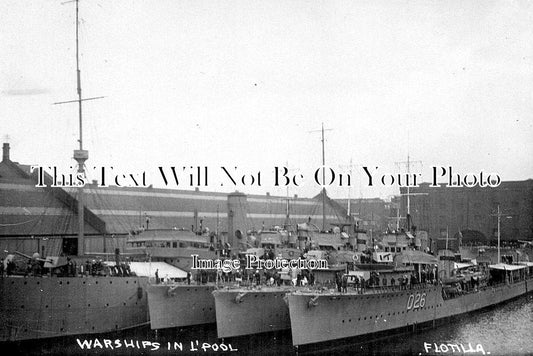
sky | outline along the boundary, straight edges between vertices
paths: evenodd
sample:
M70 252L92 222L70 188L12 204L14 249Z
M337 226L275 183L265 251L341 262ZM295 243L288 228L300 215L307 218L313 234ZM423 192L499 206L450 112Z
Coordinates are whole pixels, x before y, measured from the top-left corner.
M209 167L208 191L242 191L247 193L285 195L288 189L274 184L274 167L289 166L291 174L303 174L298 186L291 184L287 194L312 197L321 190L312 175L322 165L321 127L324 123L326 164L337 174L334 183L326 188L332 197L388 197L399 192L398 184L377 185L380 175L404 173L408 154L412 163L410 172L419 172L421 181L431 181L432 166L451 167L456 174L496 173L503 181L533 179L533 3L526 1L223 1L80 0L80 62L83 97L106 97L83 103L83 142L89 153L88 167L114 167L112 173L147 174L147 182L164 188L157 167ZM0 138L10 143L12 160L69 171L79 135L77 104L51 105L56 102L76 100L75 39L75 3L55 0L0 1ZM362 166L377 171L371 188ZM337 178L352 172L350 187ZM181 175L179 189L194 189ZM220 167L226 167L238 184L234 184ZM233 174L246 174L245 185ZM95 171L89 171L89 178L99 179ZM258 187L257 172L262 172Z

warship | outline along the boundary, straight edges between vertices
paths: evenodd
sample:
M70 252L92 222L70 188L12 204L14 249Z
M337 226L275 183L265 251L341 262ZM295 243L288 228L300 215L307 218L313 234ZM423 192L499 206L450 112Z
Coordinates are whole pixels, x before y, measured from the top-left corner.
M215 305L212 293L216 287L214 283L195 285L190 285L181 283L165 284L152 284L147 285L148 305L150 317L150 325L152 329L161 329L214 323L216 321L215 314Z
M212 259L223 256L227 257L229 250L223 249L224 244L216 244L221 247L208 252L184 246L188 242L193 243L201 237L197 236L185 239L176 248L183 247L182 253L164 251L171 250L161 236L156 238L158 249L153 250L153 238L150 239L152 246L151 255L171 263L182 262L178 267L190 272L188 282L182 281L169 284L158 284L150 283L147 288L150 317L150 324L152 329L160 329L178 327L185 327L194 325L216 323L214 292L221 287L232 283L232 281L223 281L220 275L204 273L198 270L191 270L192 264L192 254L204 259ZM289 236L285 231L275 230L265 230L253 235L259 242L259 248L251 248L246 251L250 253L260 251L261 256L265 248L274 248L282 245L280 240ZM297 249L287 247L283 249L276 249L284 256L292 256ZM171 254L176 257L182 258L171 258ZM163 247L159 245L161 239ZM193 280L191 285L191 276Z
M143 277L29 277L11 276L0 279L0 341L15 341L57 337L70 335L102 333L122 330L148 324L148 315L146 291L147 278Z
M57 199L63 207L68 207L78 216L77 256L68 257L68 263L65 257L40 256L37 252L30 256L13 251L4 262L8 274L0 279L0 341L4 342L57 337L70 335L103 333L137 327L148 323L148 315L146 289L148 278L136 276L129 272L125 264L118 263L115 276L111 276L103 271L103 265L99 264L101 269L92 268L97 264L86 260L90 256L85 251L84 228L86 222L97 224L97 235L105 235L105 224L83 205L83 184L77 188L78 193L76 197L60 187L53 187L50 176L46 175L46 188L36 188L36 175L31 175L4 156L3 163L20 178L14 186L19 187L22 180L24 190L43 189ZM63 103L79 103L79 149L74 150L74 158L78 164L78 177L85 177L84 164L88 157L88 151L83 148L82 131L82 101L97 98L82 98L78 39L79 17L78 1L76 1L76 53L77 99ZM15 267L15 257L21 257L28 260L31 272L24 268L24 272L18 273ZM46 239L62 241L65 235L49 236ZM8 183L4 188L9 189Z
M213 293L215 301L216 311L217 334L219 338L224 338L286 330L290 329L289 311L284 298L287 293L300 289L309 287L297 282L298 271L294 269L290 271L278 270L279 277L278 281L265 286L258 283L249 284L244 286L240 284L217 289ZM328 260L328 268L309 271L300 271L302 275L312 276L312 281L305 277L309 284L319 284L328 283L335 279L335 273L343 273L346 269L346 262L353 262L355 254L351 247L355 247L358 241L366 241L367 237L365 232L357 229L355 224L340 224L345 229L349 227L355 229L349 233L336 226L331 233L320 232L317 226L308 223L298 224L296 233L288 240L298 242L298 249L291 255L287 255L280 245L273 245L272 255L284 259L292 259L300 257L310 260Z
M434 325L438 321L495 305L528 293L533 287L533 265L516 265L496 264L489 266L492 273L500 274L501 283L486 286L467 291L462 290L455 287L449 288L444 285L421 284L404 288L400 286L376 289L362 293L351 291L345 293L329 292L321 293L314 291L296 291L286 295L289 310L293 345L297 346L328 342L339 339L359 337L366 335L404 329L415 330L426 325Z
M128 251L142 253L149 256L151 261L160 261L168 263L183 270L186 277L166 283L159 283L160 281L151 281L147 286L148 307L150 319L150 325L152 329L159 329L188 326L202 324L207 324L215 322L215 307L212 293L215 288L215 284L206 280L202 283L202 275L194 273L196 281L191 285L192 271L192 255L207 259L216 259L216 251L213 246L214 234L204 234L201 227L198 233L182 229L158 230L146 230L136 235L131 236L127 241L129 246ZM203 275L204 279L210 277Z
M289 310L293 345L297 347L322 343L330 343L340 339L366 337L371 335L405 330L412 331L425 326L435 326L437 322L444 322L453 317L496 305L529 293L533 287L533 262L503 263L500 248L500 219L502 215L498 206L498 241L496 261L487 261L478 265L471 263L461 265L454 262L456 273L436 279L417 280L415 274L406 282L397 285L384 283L373 288L348 290L344 292L324 291L295 291L288 294L286 298ZM410 265L433 264L432 260L408 261ZM435 271L434 276L441 276L440 271ZM439 261L446 260L447 256L443 255ZM472 271L460 272L465 267Z
M326 233L326 205L327 197L325 187L318 197L322 202L322 229L309 221L296 225L296 231L287 232L283 235L277 234L277 238L263 239L268 242L263 245L271 255L265 254L266 258L292 259L301 257L310 260L328 260L328 268L324 270L302 271L295 269L277 271L278 276L277 283L272 283L268 286L263 286L258 282L244 286L240 284L218 289L213 292L215 303L217 330L218 338L237 337L247 335L288 330L290 329L289 311L285 299L286 294L305 287L296 279L299 272L304 272L314 279L309 284L325 282L333 280L335 275L346 270L346 259L352 263L359 242L363 241L367 245L367 239L365 231L359 230L356 224L349 219L339 224ZM322 124L321 132L322 140L322 164L325 168L324 131L324 125ZM287 204L287 224L289 220L289 208ZM322 178L325 182L325 170L322 170Z

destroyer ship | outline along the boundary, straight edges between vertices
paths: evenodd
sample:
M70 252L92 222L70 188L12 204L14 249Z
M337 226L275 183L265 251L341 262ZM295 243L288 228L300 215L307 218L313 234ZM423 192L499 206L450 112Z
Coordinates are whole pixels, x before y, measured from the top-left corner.
M152 329L159 329L190 326L194 325L216 323L215 302L213 292L223 286L234 282L234 275L232 282L224 280L215 274L202 273L198 270L191 270L192 255L197 255L201 259L211 259L228 257L229 251L221 247L229 247L217 243L220 247L207 252L192 247L193 244L197 245L204 243L201 237L188 234L188 238L183 238L177 243L174 249L182 248L182 252L172 251L172 243L165 240L163 236L156 237L157 249L153 249L153 238L149 239L152 244L151 255L171 263L182 262L179 267L189 272L189 279L169 284L158 284L150 283L147 288L150 317L150 324ZM260 231L253 237L259 241L260 247L256 249L252 248L248 249L249 253L261 251L269 247L279 246L281 236L289 236L282 231ZM294 254L297 248L277 250L287 257Z
M218 289L213 292L216 308L217 336L223 338L286 330L290 329L289 311L285 299L286 294L295 290L309 287L297 282L297 270L291 271L280 271L279 283L269 283L269 286L253 283L246 286L237 285ZM306 278L308 284L321 284L335 279L335 273L343 273L346 269L346 261L353 261L355 254L353 250L358 241L366 241L366 235L364 231L356 229L355 224L344 224L344 228L350 227L355 229L349 233L337 227L330 233L321 233L317 227L307 223L298 225L292 246L298 246L295 253L288 255L280 247L284 245L281 240L276 244L269 247L275 256L284 259L295 259L301 257L306 259L327 260L329 268L310 271L300 271L302 276ZM304 275L312 276L312 281Z
M499 275L498 283L467 291L459 290L455 287L427 284L415 285L408 288L392 287L377 289L363 293L352 291L346 293L307 291L296 291L288 294L287 301L289 310L293 345L296 346L328 342L339 339L352 338L365 335L403 329L414 330L425 325L433 325L440 320L467 313L498 304L530 292L533 287L533 265L507 265L502 263L489 266L493 275Z
M286 298L289 310L293 345L297 347L313 344L330 343L337 340L405 330L412 331L425 326L435 326L437 322L445 321L453 317L496 305L529 293L533 287L533 263L528 260L512 264L511 255L501 258L499 229L501 213L498 206L498 238L497 255L491 260L462 263L454 262L447 253L440 254L439 265L442 271L425 267L436 264L433 256L427 259L418 251L399 261L416 267L413 274L397 285L391 280L378 281L370 288L357 287L348 289L343 292L325 291L294 291L288 294ZM453 264L452 274L446 273L445 267ZM525 251L516 254L526 256Z
M150 325L152 329L159 329L215 323L215 307L212 293L215 288L215 284L206 280L210 276L204 275L202 280L202 275L192 271L192 256L196 255L203 259L215 259L217 255L214 246L214 235L202 233L201 227L199 233L182 229L160 230L147 230L138 235L133 236L128 239L129 251L142 253L150 256L151 261L162 261L175 266L186 272L179 281L174 280L166 283L152 282L147 285L148 306L150 318ZM165 275L159 274L164 279Z
M317 227L309 221L296 225L296 230L284 236L280 236L264 246L271 252L271 256L265 256L271 259L278 257L284 259L293 259L300 258L317 260L322 259L328 261L328 268L324 270L307 271L299 271L295 269L288 271L278 271L279 277L278 282L266 287L257 282L244 286L239 285L218 289L213 292L216 308L217 334L219 338L236 337L247 335L286 330L290 329L289 311L285 299L286 294L297 289L303 288L297 277L299 273L303 272L313 279L310 284L326 282L335 279L335 274L346 270L346 258L352 263L358 246L358 241L363 241L367 244L366 232L358 229L354 221L346 221L333 228L330 232L326 232L326 201L333 202L327 197L325 187L318 196L322 203L322 228ZM323 123L321 133L322 141L322 163L325 167L324 130ZM289 208L287 204L287 223L289 218ZM288 247L294 250L286 251ZM323 169L323 181L325 172Z

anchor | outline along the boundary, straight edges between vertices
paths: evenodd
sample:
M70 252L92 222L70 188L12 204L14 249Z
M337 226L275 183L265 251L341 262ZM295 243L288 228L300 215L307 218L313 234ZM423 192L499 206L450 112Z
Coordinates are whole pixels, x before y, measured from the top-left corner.
M236 303L240 303L242 302L242 298L248 293L246 292L242 292L244 293L240 293L235 297L235 301Z
M310 308L313 307L318 306L318 302L319 296L314 296L316 297L311 298L308 303L308 307Z
M177 295L173 292L179 287L177 286L172 286L174 287L169 287L168 292L167 290L167 295L170 297L174 297Z

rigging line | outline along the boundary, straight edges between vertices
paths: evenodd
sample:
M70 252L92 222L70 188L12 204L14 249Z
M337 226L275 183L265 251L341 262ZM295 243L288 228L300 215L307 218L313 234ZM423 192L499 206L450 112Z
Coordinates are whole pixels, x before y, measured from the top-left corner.
M18 226L30 223L34 221L38 220L42 218L46 212L47 207L45 207L45 208L41 214L29 220L17 223L7 224L0 224L0 226ZM48 202L49 205L50 203L49 197L50 193L51 192L46 192L46 193L42 199L41 206L44 205L44 202ZM37 222L33 225L33 226L28 229L29 233L31 234ZM25 207L20 206L23 208ZM22 201L21 204L22 206Z
M111 205L111 201L105 199L104 195L99 193L99 190L94 186L91 191L93 191L96 198L94 202L96 206L101 206L105 209L111 212L110 214L113 220L116 221L120 229L124 230L122 232L118 231L108 231L107 221L101 217L100 218L106 222L106 233L110 232L113 250L117 248L123 248L118 239L113 237L116 233L120 234L122 233L126 234L135 229L134 227L132 230L132 226L131 221L129 224L125 222L128 221L128 218L114 213L113 205ZM106 242L110 240L106 238ZM135 216L133 220L137 219Z
M30 223L36 220L37 219L39 219L39 216L36 216L35 218L25 221L17 223L12 223L6 224L0 223L0 227L14 226L18 226ZM31 235L31 230L30 233Z
M120 219L118 219L114 216L112 212L113 211L112 209L108 209L109 207L108 203L105 201L101 194L99 194L98 189L94 188L90 187L92 188L89 188L89 192L94 192L91 194L86 194L86 196L93 196L94 194L93 201L94 205L98 207L99 206L107 210L111 211L110 215L114 218L113 219L119 222L119 224L121 223ZM119 247L116 239L112 238L112 246L113 250ZM106 223L106 231L104 231L104 235L108 233L108 229L107 222L103 217L98 215L98 217ZM105 241L108 241L107 237Z
M27 223L30 223L35 221L41 218L45 211L43 211L40 215L33 218L27 221ZM28 231L30 235L34 228L37 223L36 221L33 226L29 227ZM25 223L23 223L16 223L12 225L21 225ZM20 204L21 204L21 208L26 209L25 207L22 207L22 198ZM24 205L28 205L26 203L26 201ZM40 204L41 206L45 204Z
M47 205L42 208L44 208L41 214L35 219L35 223L29 228L29 232L32 233L36 231L42 230L42 226L39 230L35 228L40 224L42 224L43 217L44 217L48 216L47 212L48 212L52 200L49 198L50 192L49 190L45 196L46 198L47 196ZM40 205L44 205L46 204L42 204Z
M121 215L115 213L115 210L111 204L111 201L105 199L103 194L100 193L98 189L95 187L90 190L92 193L93 191L96 198L94 202L96 206L100 206L104 209L109 211L110 213L109 215L115 220L123 231L123 233L127 233L133 229L132 226L131 222L127 223L128 218ZM114 231L111 233L122 233L119 231ZM136 219L136 217L133 218Z

